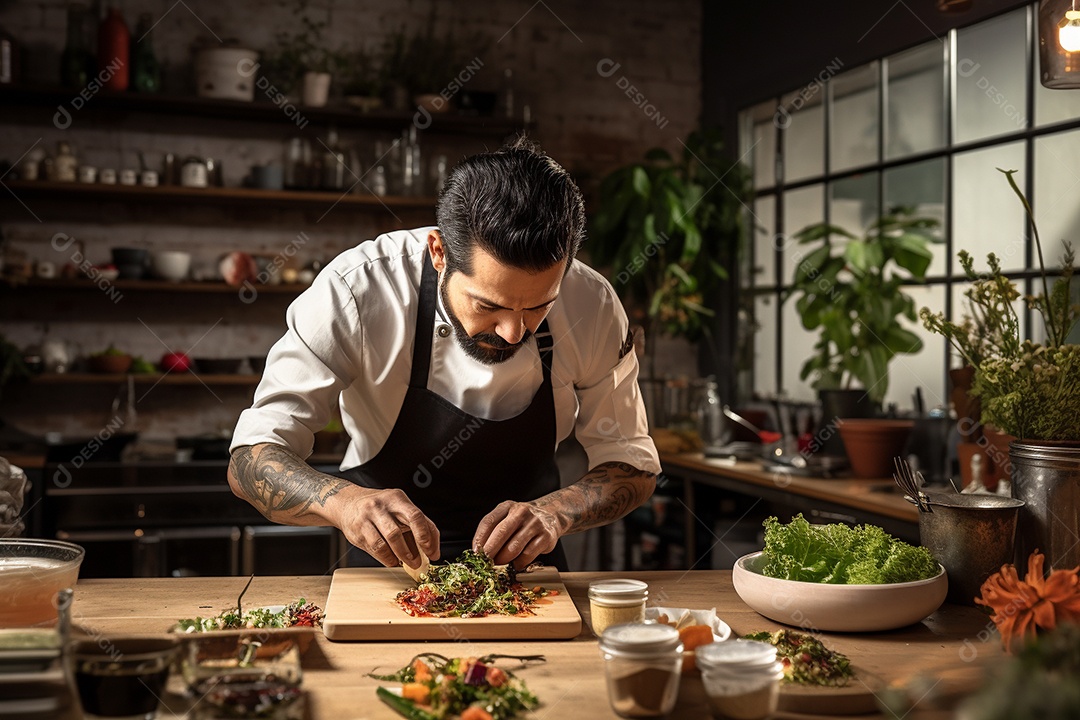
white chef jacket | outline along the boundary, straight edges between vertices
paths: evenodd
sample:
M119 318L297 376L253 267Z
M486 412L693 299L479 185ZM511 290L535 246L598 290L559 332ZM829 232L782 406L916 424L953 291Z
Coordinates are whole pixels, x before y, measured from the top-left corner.
M391 232L347 250L332 261L287 309L287 333L271 348L264 373L255 393L253 406L240 414L231 448L262 443L279 443L305 458L311 453L314 433L326 426L336 401L350 442L340 468L345 470L367 462L380 451L395 424L410 380L421 271L429 228ZM626 462L643 471L660 473L657 451L648 433L644 406L637 386L638 362L632 349L620 358L628 333L628 319L610 284L594 270L575 260L562 283L560 292L547 317L554 344L551 374L556 420L556 445L575 431L592 467L605 462ZM531 402L543 379L535 338L503 364L485 364L467 355L455 337L440 299L433 332L429 389L469 414L488 420L504 420L520 414Z

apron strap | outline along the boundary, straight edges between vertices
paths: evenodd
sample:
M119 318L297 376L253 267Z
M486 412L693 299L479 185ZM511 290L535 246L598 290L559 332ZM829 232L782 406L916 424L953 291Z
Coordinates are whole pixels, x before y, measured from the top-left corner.
M547 318L546 317L538 327L535 336L542 364L543 374L543 385L550 385L551 365L551 361L553 353L553 338L548 326Z
M437 292L438 274L431 261L426 249L422 261L422 274L419 295L418 311L415 328L413 360L409 386L426 390L428 383Z

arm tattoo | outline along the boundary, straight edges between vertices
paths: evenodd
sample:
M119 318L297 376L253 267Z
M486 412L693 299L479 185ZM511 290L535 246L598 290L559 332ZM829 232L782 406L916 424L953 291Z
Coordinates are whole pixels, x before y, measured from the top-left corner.
M284 521L282 515L296 517L303 515L314 503L324 507L328 499L350 485L349 481L316 471L288 449L274 444L267 444L256 447L248 446L237 448L231 459L233 474L245 498L269 520Z
M644 502L653 491L656 476L623 462L609 462L598 465L573 485L538 499L535 504L561 514L568 522L567 534L611 523L624 516Z

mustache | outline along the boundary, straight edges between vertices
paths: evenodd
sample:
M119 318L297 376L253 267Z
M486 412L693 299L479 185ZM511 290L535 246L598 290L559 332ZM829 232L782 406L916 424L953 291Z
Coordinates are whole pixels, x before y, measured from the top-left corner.
M471 338L472 340L486 344L493 348L500 350L504 350L518 347L527 342L533 333L527 329L520 341L514 344L508 342L504 339L497 335L492 333L479 333Z

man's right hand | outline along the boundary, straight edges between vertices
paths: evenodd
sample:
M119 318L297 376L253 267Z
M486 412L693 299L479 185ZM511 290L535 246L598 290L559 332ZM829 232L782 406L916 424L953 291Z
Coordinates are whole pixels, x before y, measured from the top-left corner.
M336 525L353 545L368 553L387 567L395 567L403 563L414 568L422 564L417 548L423 551L430 560L439 559L440 533L434 523L410 501L406 494L400 489L373 490L354 486L355 490L342 490Z

